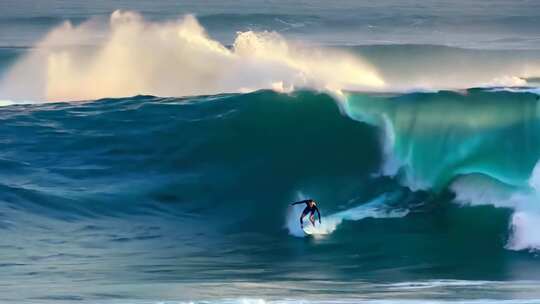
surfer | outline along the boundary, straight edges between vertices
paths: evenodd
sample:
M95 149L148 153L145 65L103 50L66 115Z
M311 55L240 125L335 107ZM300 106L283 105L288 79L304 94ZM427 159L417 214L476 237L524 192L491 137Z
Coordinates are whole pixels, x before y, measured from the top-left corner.
M314 226L315 226L315 222L314 213L316 211L318 215L319 224L321 224L321 218L319 210L314 200L310 199L309 199L297 202L291 204L291 206L299 204L306 204L306 206L302 213L300 217L300 222L302 229L303 227L303 219L309 212L310 214L309 219L313 225Z

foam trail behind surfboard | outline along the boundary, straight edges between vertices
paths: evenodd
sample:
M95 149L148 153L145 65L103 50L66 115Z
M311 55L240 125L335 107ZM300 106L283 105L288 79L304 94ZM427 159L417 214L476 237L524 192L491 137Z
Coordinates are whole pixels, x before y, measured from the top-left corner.
M315 227L310 227L311 234L316 235L327 235L332 233L344 220L355 221L367 218L396 218L406 216L409 211L405 209L396 209L384 203L389 199L389 195L383 194L364 204L346 210L331 214L327 216L322 216L321 223L320 225L317 220ZM302 211L305 206L297 206L290 207L287 216L287 229L291 235L299 237L304 237L305 235L304 231L300 228L299 218ZM306 216L305 221L310 221Z

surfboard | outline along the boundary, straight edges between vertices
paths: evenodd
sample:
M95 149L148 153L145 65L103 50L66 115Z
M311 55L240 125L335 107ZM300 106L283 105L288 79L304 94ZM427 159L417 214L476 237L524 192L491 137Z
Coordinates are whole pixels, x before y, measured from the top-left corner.
M304 222L303 230L306 235L314 235L321 234L315 226L314 226L309 220Z

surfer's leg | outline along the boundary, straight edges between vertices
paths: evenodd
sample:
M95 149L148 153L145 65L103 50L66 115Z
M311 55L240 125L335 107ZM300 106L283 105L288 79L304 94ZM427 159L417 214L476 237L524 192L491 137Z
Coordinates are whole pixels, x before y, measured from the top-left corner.
M300 222L302 228L303 226L303 218L309 213L309 209L307 206L303 211L300 217Z
M314 212L311 212L309 219L311 222L314 227L315 225Z

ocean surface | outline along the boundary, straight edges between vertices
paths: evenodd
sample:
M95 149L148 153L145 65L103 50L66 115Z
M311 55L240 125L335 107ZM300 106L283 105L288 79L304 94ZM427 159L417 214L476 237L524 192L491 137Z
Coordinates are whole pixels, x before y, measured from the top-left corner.
M0 5L0 303L243 303L247 304L286 303L540 303L540 2L536 1L170 1L75 1L1 0ZM303 206L289 207L291 201L315 198L323 216L316 237L305 237L297 221Z

